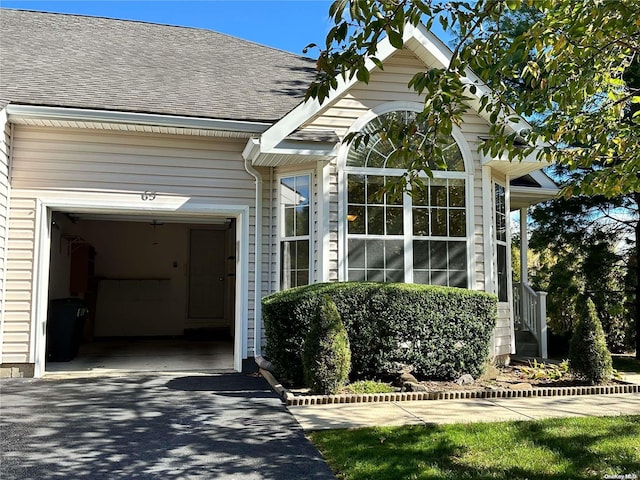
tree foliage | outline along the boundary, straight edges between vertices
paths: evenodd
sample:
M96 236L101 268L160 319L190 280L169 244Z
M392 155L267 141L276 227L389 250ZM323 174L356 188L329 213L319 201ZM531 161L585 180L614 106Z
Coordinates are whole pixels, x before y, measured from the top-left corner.
M583 298L579 308L579 315L577 325L571 339L569 354L569 367L576 375L586 380L593 385L606 383L613 375L611 355L606 346L604 333L593 302L588 298Z
M483 152L494 156L506 151L515 160L535 155L541 160L559 163L571 171L582 168L590 170L575 184L566 186L567 193L599 194L611 197L640 191L640 90L630 87L629 78L637 73L631 65L640 54L640 0L596 0L585 2L570 0L489 0L444 2L437 0L336 0L329 10L334 23L319 54L317 79L309 88L307 96L323 102L337 86L340 78L369 82L370 65L385 68L376 54L380 42L386 37L394 48L402 48L406 26L424 23L428 28L437 20L444 29L455 29L459 35L449 65L417 72L409 84L424 100L424 110L417 116L413 125L382 129L402 151L403 140L421 125L428 140L411 158L409 182L418 182L420 170L429 173L428 161L442 156L441 139L450 135L453 125L459 123L473 101L491 121L491 136L480 146ZM501 25L502 17L525 6L534 21L524 30L492 28L488 25ZM515 114L526 118L545 117L539 128L522 129ZM347 140L362 141L357 133Z

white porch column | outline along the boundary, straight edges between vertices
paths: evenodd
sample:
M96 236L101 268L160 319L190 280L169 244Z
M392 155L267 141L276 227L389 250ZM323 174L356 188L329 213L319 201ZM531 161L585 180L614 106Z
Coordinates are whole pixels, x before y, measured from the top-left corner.
M536 314L538 319L536 323L537 334L539 345L540 356L543 358L548 358L547 343L546 301L547 293L548 292L538 291L537 296L538 300L537 305L537 310Z
M521 269L520 273L521 277L521 285L528 285L528 265L527 261L528 249L527 216L527 208L525 207L520 209L520 264Z

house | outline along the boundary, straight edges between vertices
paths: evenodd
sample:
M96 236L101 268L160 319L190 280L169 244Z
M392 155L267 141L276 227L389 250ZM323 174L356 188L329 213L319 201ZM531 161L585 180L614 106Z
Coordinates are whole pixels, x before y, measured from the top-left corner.
M499 316L491 351L500 360L515 352L515 321L540 337L545 326L534 326L535 312L544 308L544 299L525 284L515 289L522 305L513 308L509 212L551 197L558 190L534 159L518 162L478 154L479 139L488 134L488 120L472 109L451 136L449 168L435 172L427 195L395 201L374 198L370 193L400 171L385 165L391 146L378 137L366 147L354 148L340 142L347 132L370 128L389 115L409 116L421 108L421 99L406 86L414 71L447 62L451 51L423 27L407 29L404 49L396 51L384 40L379 49L384 71L371 65L371 83L343 82L326 103L303 102L305 89L314 77L314 61L211 31L121 20L1 9L0 75L0 264L1 360L4 374L41 377L47 369L47 322L51 299L82 297L92 311L84 337L172 336L208 328L227 329L233 336L233 369L240 371L262 352L261 297L282 289L313 282L357 280L394 281L442 284L496 293L499 298Z

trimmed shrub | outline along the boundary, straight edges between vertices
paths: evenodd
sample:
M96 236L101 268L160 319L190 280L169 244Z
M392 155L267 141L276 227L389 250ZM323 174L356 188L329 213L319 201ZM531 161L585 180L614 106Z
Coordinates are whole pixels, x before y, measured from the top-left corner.
M273 363L279 379L289 384L298 385L303 383L302 355L304 343L310 324L321 298L328 294L334 302L346 328L352 352L351 381L392 377L397 370L397 362L413 365L415 375L429 378L454 379L465 373L477 377L482 373L497 314L497 300L494 295L462 289L426 285L344 282L309 285L280 292L263 299L263 315L266 337L265 355Z
M569 366L574 375L583 379L594 385L601 384L611 379L613 375L611 355L607 347L604 331L596 312L595 306L591 299L587 299L586 302L580 302L578 306L579 317L571 339L569 353Z
M306 385L310 387L312 393L325 394L336 394L347 380L350 369L351 357L348 336L335 304L329 296L325 296L321 301L313 318L304 344L303 357L303 371Z

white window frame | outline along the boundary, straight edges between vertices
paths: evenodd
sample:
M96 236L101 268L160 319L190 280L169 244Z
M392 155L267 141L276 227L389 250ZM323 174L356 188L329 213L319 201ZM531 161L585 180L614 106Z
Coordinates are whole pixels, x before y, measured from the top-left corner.
M282 266L281 262L282 254L282 242L287 241L308 240L309 244L309 284L315 283L314 267L313 263L314 251L314 172L311 170L300 171L281 173L276 176L277 188L276 196L278 213L277 222L277 233L276 240L277 244L276 253L276 270L277 274L276 279L276 291L281 291L282 287ZM309 180L309 231L308 235L300 236L283 236L284 220L284 208L281 199L282 179L307 176Z
M462 179L465 183L465 201L466 233L465 237L436 237L437 241L465 241L467 272L467 288L475 288L475 246L473 240L475 235L473 194L474 184L472 153L459 127L453 126L452 136L461 152L465 171L455 172L433 171L433 178L452 179ZM339 258L339 281L348 281L348 242L349 238L347 214L348 204L348 174L355 174L389 176L398 176L404 173L404 169L382 168L350 167L346 165L350 145L343 144L339 153L338 172L339 201L338 210L339 220L338 224ZM413 240L411 204L411 197L405 192L403 202L404 222L403 235L404 243L405 283L413 283ZM359 131L373 119L386 113L401 110L420 112L425 107L421 103L399 101L381 105L371 110L357 120L350 128L348 132ZM401 237L380 236L380 238L392 239ZM420 237L426 240L432 238Z
M494 179L492 183L492 197L493 213L492 217L493 227L492 225L493 236L492 240L494 244L493 252L494 256L493 260L495 271L495 293L499 299L500 289L500 283L498 259L498 246L505 247L505 262L506 270L505 274L506 286L506 299L502 300L498 299L500 303L510 303L510 292L511 288L510 275L510 264L511 260L510 253L510 228L509 224L510 220L508 204L509 194L508 188L505 182ZM505 240L498 240L497 222L498 212L496 201L496 186L500 186L504 191L504 204L505 236Z

